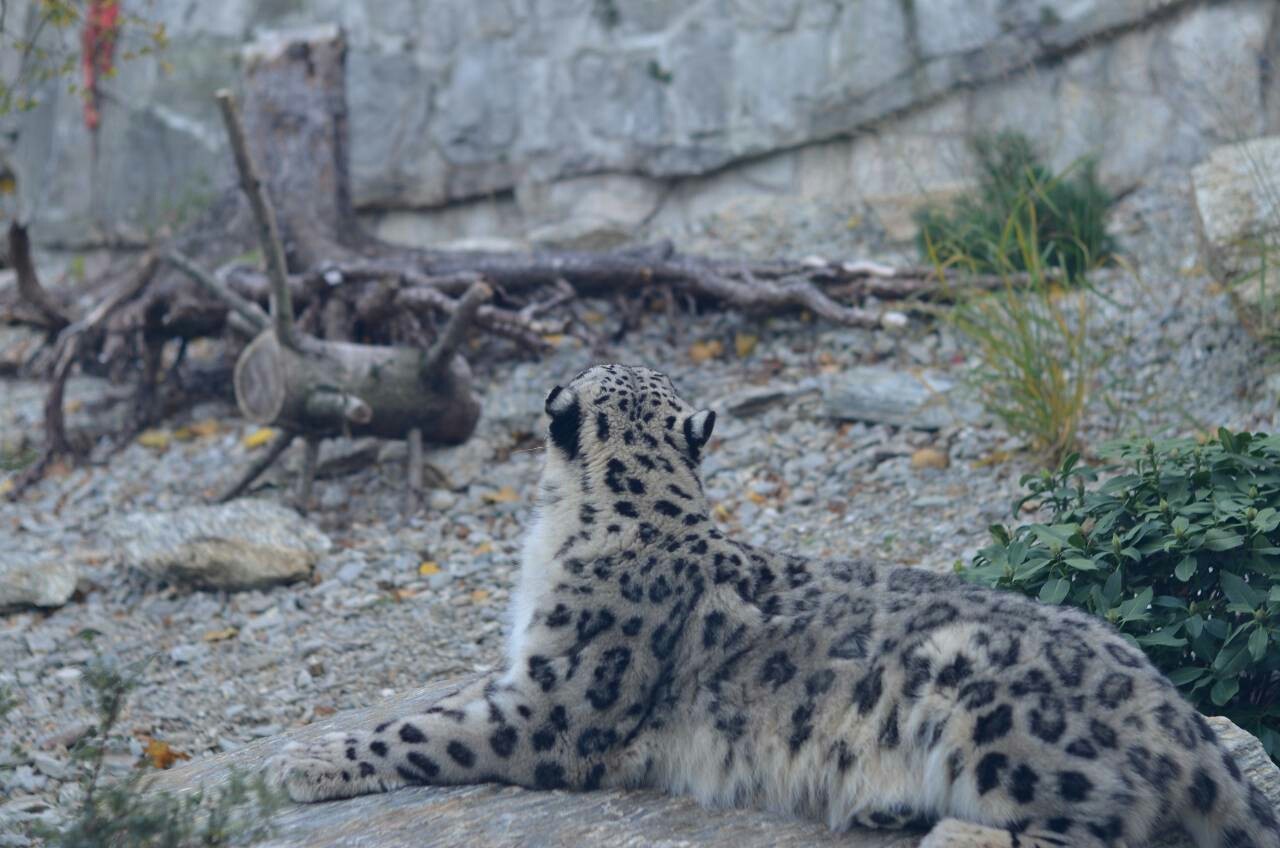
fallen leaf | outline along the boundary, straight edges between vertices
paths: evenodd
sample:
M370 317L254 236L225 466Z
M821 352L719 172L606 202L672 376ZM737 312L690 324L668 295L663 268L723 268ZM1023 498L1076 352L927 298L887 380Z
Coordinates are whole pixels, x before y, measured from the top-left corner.
M972 468L980 468L998 465L1008 462L1011 457L1011 453L1006 450L994 450L985 456L978 459L972 463Z
M83 401L80 399L72 399L65 404L64 412L68 414L73 414L82 410L84 405Z
M713 518L722 522L729 522L733 517L733 511L724 504L716 504L711 510Z
M911 468L916 470L927 469L944 469L949 467L949 457L946 453L933 448L925 447L917 450L913 453L910 462Z
M488 599L490 594L488 590L482 589L476 589L469 594L473 603L481 603Z
M11 477L0 481L0 497L6 496L13 491L16 486L14 479Z
M767 499L764 495L749 489L746 493L747 498L757 505L761 505L765 503Z
M599 325L605 321L605 316L598 312L589 310L583 312L581 316L582 320L587 323L593 325Z
M326 717L334 715L337 711L336 708L322 705L314 706L314 714L319 717Z
M475 547L473 551L474 555L482 555L490 553L494 550L492 543L488 541L485 541Z
M397 588L392 590L392 595L396 601L404 601L413 598L417 593L416 589L408 588Z
M751 334L739 333L735 335L735 350L739 358L746 358L753 352L758 342L758 336Z
M238 635L238 629L234 626L219 630L208 631L202 637L205 642L214 642L227 640L233 638Z
M545 334L541 337L546 343L552 346L558 346L564 341L564 334L552 333L550 334Z
M276 436L276 432L273 428L265 427L256 430L243 438L242 443L245 448L252 450L267 444Z
M173 766L178 760L190 760L190 755L172 748L168 743L148 737L144 750L144 754L156 769L167 769Z
M482 499L490 504L509 503L519 500L519 495L512 486L505 486L494 492L487 492L482 495Z
M720 340L716 339L696 343L690 346L689 353L690 357L695 364L700 364L712 359L717 358L723 354L724 346Z
M221 426L216 419L205 419L190 424L186 427L196 436L201 437L208 437L216 435L220 432Z
M441 573L442 570L438 564L434 561L424 561L419 565L418 570L419 574L423 576L428 576Z
M163 451L169 446L170 440L170 434L162 430L154 429L149 429L142 432L137 438L138 444L159 451Z

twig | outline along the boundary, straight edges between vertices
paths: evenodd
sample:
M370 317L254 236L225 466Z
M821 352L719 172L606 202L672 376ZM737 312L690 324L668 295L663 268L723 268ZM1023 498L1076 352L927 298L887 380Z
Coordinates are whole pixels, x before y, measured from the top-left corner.
M154 251L148 250L139 263L132 279L128 280L99 304L85 317L66 326L59 335L59 346L68 340L95 330L120 306L137 296L153 277L158 266L158 258Z
M294 314L288 282L288 273L283 246L275 211L250 153L234 96L228 89L220 89L215 96L221 109L239 174L242 189L248 198L258 225L258 232L272 286L272 315L277 335L281 344L296 351L304 350L304 342L294 326Z
M308 416L340 428L355 424L367 424L373 419L373 410L366 401L350 393L331 389L316 389L306 398L305 409Z
M324 340L332 341L351 341L351 311L346 302L338 297L328 297L321 312L321 323Z
M10 500L15 500L30 486L42 478L49 465L59 456L74 456L75 451L68 438L65 425L64 402L65 386L74 365L80 356L84 339L91 333L95 332L114 311L142 291L154 276L158 263L155 251L148 251L138 265L133 279L124 283L85 317L62 328L55 347L56 359L44 405L45 445L39 460L24 470L9 495Z
M321 445L321 438L314 436L306 436L305 441L305 447L302 474L300 482L299 503L299 511L305 515L308 512L317 471Z
M236 293L175 248L165 252L164 258L167 262L175 266L210 294L222 302L234 312L243 318L260 333L270 326L271 320L261 307Z
M465 339L468 330L482 304L492 298L492 289L483 282L475 282L461 299L447 321L446 325L423 359L423 374L428 375L438 374L447 367L453 356Z
M404 511L406 517L410 516L418 506L423 485L423 453L422 432L420 428L411 428L407 434L406 443L406 485Z
M516 313L486 304L477 309L474 319L476 325L495 335L508 338L531 350L544 351L548 346L535 323L521 319ZM437 290L427 287L401 288L396 295L395 303L400 306L418 311L441 312L451 316L458 307L459 302Z
M551 298L541 302L532 302L520 309L517 314L520 319L527 321L532 321L540 315L576 298L577 294L575 289L563 278L558 278L554 285L556 292Z
M19 295L28 303L35 308L42 318L48 322L48 328L55 333L67 326L71 320L64 311L52 298L40 283L31 257L30 242L26 227L15 221L9 227L8 235L10 259L17 273L17 284Z
M255 460L243 473L239 479L216 499L216 503L225 503L241 495L261 474L267 470L292 443L297 434L291 431L281 431L267 447L262 455Z

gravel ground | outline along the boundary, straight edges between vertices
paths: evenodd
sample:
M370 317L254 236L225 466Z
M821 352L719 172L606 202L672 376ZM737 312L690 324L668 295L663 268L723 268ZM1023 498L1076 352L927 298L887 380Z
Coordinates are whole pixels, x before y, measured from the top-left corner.
M500 658L504 615L539 465L538 416L546 389L597 360L640 362L670 373L686 398L722 410L704 468L718 524L749 541L818 556L865 556L945 570L986 542L986 526L1005 519L1020 476L1036 466L1017 441L977 415L934 432L824 418L820 391L801 391L758 412L724 412L757 386L801 387L855 365L878 364L911 374L929 368L960 373L966 352L947 328L920 319L898 334L834 328L788 316L757 320L726 313L681 314L648 313L620 343L593 346L569 337L541 362L478 360L476 366L487 414L471 443L427 455L447 480L410 518L402 518L402 447L328 443L325 456L376 455L359 470L318 481L310 518L333 542L309 581L263 591L207 592L157 583L121 563L100 532L116 514L177 508L206 500L253 457L244 439L254 431L228 404L205 404L163 428L172 437L164 447L130 446L107 463L57 474L16 504L0 500L0 535L6 545L77 563L82 572L75 597L61 609L0 614L0 684L11 687L18 705L0 725L0 834L32 818L55 822L77 791L66 748L91 722L82 671L95 650L146 666L121 725L124 740L108 764L117 774L132 768L149 736L195 758L461 672L493 667ZM1105 377L1113 408L1098 402L1085 427L1086 444L1117 433L1173 433L1216 424L1263 429L1275 426L1276 395L1259 348L1244 335L1225 298L1196 270L1184 192L1172 178L1129 196L1117 213L1117 229L1141 264L1140 280L1126 270L1100 276L1095 318L1099 343L1114 349ZM7 382L0 431L30 430L39 419L39 386ZM578 307L605 339L619 319L609 303L585 302ZM254 496L289 501L292 457ZM103 389L92 381L79 381L69 395L91 409ZM722 354L705 359L710 341L722 342ZM800 232L789 253L808 254ZM91 646L76 635L88 629L99 633ZM208 421L193 438L181 426ZM734 341L758 340L740 356Z

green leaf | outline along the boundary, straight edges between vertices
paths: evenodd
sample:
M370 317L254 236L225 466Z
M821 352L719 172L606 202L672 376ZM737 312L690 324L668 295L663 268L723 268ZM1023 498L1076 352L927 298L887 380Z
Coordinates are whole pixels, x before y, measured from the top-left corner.
M1261 626L1257 626L1250 636L1248 643L1248 648L1250 655L1255 662L1260 662L1264 657L1269 638L1267 630Z
M1137 637L1139 644L1145 646L1182 647L1187 644L1187 639L1175 635L1182 624L1174 624L1149 634Z
M1233 549L1243 544L1244 538L1238 534L1221 528L1210 528L1204 535L1202 544L1204 548L1215 551L1223 551Z
M1220 676L1227 677L1236 675L1246 667L1250 659L1246 640L1239 640L1231 645L1229 640L1228 644L1224 646L1212 663L1212 667Z
M1039 600L1044 603L1054 605L1060 604L1066 597L1069 592L1071 586L1070 581L1064 578L1056 578L1056 579L1048 581L1042 586L1038 596Z
M1174 670L1168 673L1167 677L1171 682L1180 687L1192 682L1200 678L1206 673L1206 669L1200 667L1186 666Z
M1147 587L1137 596L1123 603L1119 607L1118 612L1121 623L1125 623L1144 619L1148 616L1147 607L1151 604L1154 594L1151 587Z
M1121 568L1117 567L1108 578L1103 587L1102 593L1104 598L1109 606L1115 605L1119 598L1122 590L1123 577Z
M1191 638L1195 639L1199 637L1204 627L1204 619L1198 615L1194 615L1187 619L1185 626L1186 631Z
M1098 566L1093 560L1081 557L1067 557L1063 560L1067 565L1076 570L1081 571L1092 571L1097 570Z
M1280 512L1270 506L1259 511L1253 522L1253 526L1260 532L1265 533L1269 533L1276 529L1280 524Z
M1210 693L1210 698L1215 705L1220 707L1224 705L1234 697L1239 689L1239 680L1233 679L1219 679L1214 685Z
M1186 582L1195 574L1197 567L1197 561L1194 555L1187 555L1182 558L1174 570L1174 575L1179 581Z
M1233 603L1245 605L1250 612L1260 601L1259 594L1247 583L1240 577L1232 572L1223 570L1219 574L1219 583L1228 600Z
M1165 596L1157 596L1152 603L1157 606L1182 610L1187 610L1187 604L1183 599L1173 596L1163 595Z
M1051 526L1041 525L1033 525L1030 530L1042 543L1055 553L1071 545L1071 537L1078 531L1078 527L1074 525L1055 525Z

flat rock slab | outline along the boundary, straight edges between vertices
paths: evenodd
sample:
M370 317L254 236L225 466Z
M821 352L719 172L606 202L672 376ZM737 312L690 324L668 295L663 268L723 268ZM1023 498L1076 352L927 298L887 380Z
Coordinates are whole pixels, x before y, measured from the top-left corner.
M245 499L217 506L193 506L169 512L134 513L109 522L105 534L118 549L123 563L161 578L208 588L235 590L261 587L308 577L318 557L331 547L327 537L295 512L272 501Z
M418 787L334 802L287 806L273 816L273 837L264 844L281 848L371 846L382 848L449 846L718 846L725 848L768 848L772 846L842 846L846 848L915 848L923 834L861 830L837 835L820 823L751 810L705 809L691 800L648 791L538 792L491 784L456 787ZM473 678L438 682L413 694L385 701L375 707L343 713L273 738L262 739L231 752L205 758L154 776L149 789L183 794L224 785L233 771L252 773L288 742L309 740L333 731L368 727L397 716L420 712ZM1223 718L1209 718L1228 750L1273 803L1280 807L1280 772L1266 756L1257 740ZM1159 843L1167 848L1189 844L1174 840Z
M614 846L730 846L734 848L762 848L796 846L841 846L845 848L914 848L921 834L882 832L833 833L820 823L749 810L707 810L691 800L646 791L536 792L513 787L488 784L457 787L418 787L328 803L287 806L273 818L274 835L266 844L283 848L358 846L421 848L428 846L555 846L567 845ZM235 751L206 758L155 775L150 790L188 793L225 784L234 769L245 775L256 770L287 742L311 739L333 731L371 726L399 715L421 711L467 682L451 679L367 709L346 712L276 737L258 740Z
M824 415L834 419L862 421L923 430L936 430L958 425L977 416L974 404L958 399L954 381L940 373L927 371L917 373L879 366L858 366L820 378Z

